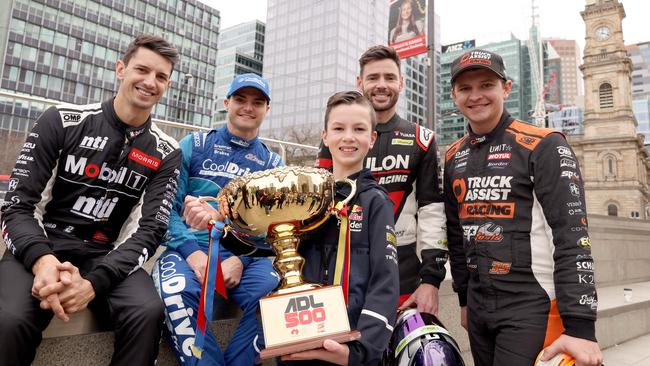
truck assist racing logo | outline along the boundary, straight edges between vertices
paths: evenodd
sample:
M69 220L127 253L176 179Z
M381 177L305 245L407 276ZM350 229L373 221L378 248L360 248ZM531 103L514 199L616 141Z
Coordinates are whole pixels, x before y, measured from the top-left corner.
M514 218L515 202L490 202L493 201L506 201L512 189L512 176L486 176L484 177L471 177L455 179L452 185L453 192L457 200L460 204L459 211L459 218L483 217L492 218Z

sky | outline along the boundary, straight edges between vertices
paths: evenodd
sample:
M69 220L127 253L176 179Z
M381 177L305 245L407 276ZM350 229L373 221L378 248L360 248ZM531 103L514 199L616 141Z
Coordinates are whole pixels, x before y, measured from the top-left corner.
M527 39L531 20L531 2L527 0L436 0L435 9L441 20L441 40L443 45L475 38L477 46L509 39L511 33L521 40ZM585 0L537 0L540 28L542 37L572 39L576 40L582 49L584 47L585 27L579 12L585 8ZM221 27L226 28L244 22L256 19L266 21L266 0L199 0L221 11ZM650 0L620 0L623 4L627 15L623 22L623 31L626 44L650 41L650 31L647 24L650 13Z

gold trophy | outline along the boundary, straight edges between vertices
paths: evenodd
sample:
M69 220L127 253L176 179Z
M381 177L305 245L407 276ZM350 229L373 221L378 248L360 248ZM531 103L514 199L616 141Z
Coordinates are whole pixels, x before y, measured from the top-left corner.
M326 338L342 343L360 338L360 331L351 331L341 285L325 286L304 282L301 273L305 261L297 252L301 239L325 223L332 212L331 205L334 195L334 180L332 174L323 169L304 167L282 167L269 170L256 172L230 181L219 193L217 198L201 197L202 200L217 201L230 219L221 242L230 249L236 245L236 253L243 254L272 249L276 256L273 264L280 277L280 286L276 292L259 300L266 347L259 356L263 359L320 347ZM352 187L351 195L342 203L347 203L355 194L355 182L346 180ZM228 240L230 235L238 240Z

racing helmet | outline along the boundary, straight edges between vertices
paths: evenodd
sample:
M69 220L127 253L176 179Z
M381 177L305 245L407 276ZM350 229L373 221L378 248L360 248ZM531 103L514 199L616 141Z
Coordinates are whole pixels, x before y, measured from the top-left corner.
M547 361L542 361L540 360L545 350L542 350L539 354L534 365L535 366L575 366L575 359L569 355L564 353L560 353L555 356Z
M422 313L413 308L406 310L399 315L387 350L384 355L383 366L465 366L458 345L434 314Z

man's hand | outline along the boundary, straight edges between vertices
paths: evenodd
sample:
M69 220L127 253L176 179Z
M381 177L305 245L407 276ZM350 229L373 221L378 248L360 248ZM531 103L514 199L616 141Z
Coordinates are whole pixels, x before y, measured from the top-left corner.
M190 227L199 230L206 230L210 221L223 221L224 218L219 211L215 209L209 204L201 201L196 197L189 195L185 196L183 215L186 222Z
M200 284L204 283L203 282L204 276L206 269L208 260L208 256L199 249L188 256L186 259L187 262L194 272L198 279Z
M576 366L600 366L604 360L600 349L597 343L589 340L574 337L563 334L548 347L545 349L541 358L542 361L547 361L554 357L557 354L561 352L568 354L574 357L576 361Z
M224 276L224 280L226 288L231 289L237 286L240 282L243 270L243 264L241 260L236 256L231 256L222 262L222 271Z
M33 296L41 300L41 307L44 309L51 309L57 317L66 322L70 319L61 305L58 293L65 286L71 284L71 275L67 272L61 273L56 267L62 263L53 255L49 254L41 257L36 261L32 267L32 272L34 275L34 281L31 291ZM55 286L59 291L54 291L49 293L45 296L40 296L40 291L47 286Z
M311 360L316 359L325 361L339 365L348 365L349 353L349 347L345 344L341 344L335 341L326 338L322 348L311 350L285 355L281 357L281 361L290 361Z
M414 302L417 306L418 312L424 312L436 315L438 315L438 288L430 284L421 283L414 293L404 302L400 308L400 310L409 308Z
M54 293L58 293L58 297L62 306L67 314L75 313L84 310L87 306L95 297L95 293L91 283L80 275L78 268L69 262L57 265L57 269L62 273L66 272L70 274L71 283L65 286L61 289L58 283L52 284L42 288L39 293L42 297L49 296ZM41 304L42 307L47 305Z
M466 306L462 306L464 307L461 307L460 320L461 318L461 325L467 332L468 328L467 308Z

